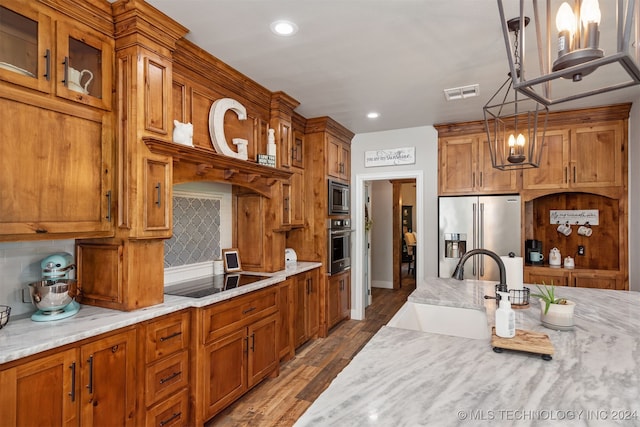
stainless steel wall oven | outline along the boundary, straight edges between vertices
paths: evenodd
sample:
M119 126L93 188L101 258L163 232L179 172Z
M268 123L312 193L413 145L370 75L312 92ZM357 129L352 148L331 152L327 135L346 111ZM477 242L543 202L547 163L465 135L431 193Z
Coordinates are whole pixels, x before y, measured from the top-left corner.
M351 260L350 256L351 248L351 226L350 219L328 219L328 263L327 261L329 275L334 274L350 269L351 265Z

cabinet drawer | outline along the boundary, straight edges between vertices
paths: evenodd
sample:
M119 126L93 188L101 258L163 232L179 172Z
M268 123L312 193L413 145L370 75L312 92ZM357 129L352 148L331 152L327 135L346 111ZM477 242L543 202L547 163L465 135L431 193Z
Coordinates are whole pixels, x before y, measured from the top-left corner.
M279 289L275 286L227 301L203 310L203 339L205 343L234 331L252 321L269 315L278 311L277 293Z
M156 405L145 412L145 427L166 427L189 426L188 408L189 400L188 392L185 388L185 390Z
M146 343L146 363L150 363L163 357L185 349L189 346L189 312L185 312L179 314L166 316L159 320L153 322L146 325L146 331L145 335Z
M188 351L185 350L149 366L146 368L145 385L145 403L148 406L157 401L168 396L181 388L188 386L189 366Z

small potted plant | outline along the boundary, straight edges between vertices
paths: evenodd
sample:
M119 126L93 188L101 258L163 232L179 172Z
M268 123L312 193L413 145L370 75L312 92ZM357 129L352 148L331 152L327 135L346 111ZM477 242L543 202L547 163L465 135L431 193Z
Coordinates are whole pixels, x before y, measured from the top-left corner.
M541 305L541 321L544 326L551 329L562 330L569 330L573 328L574 324L574 313L575 303L565 298L558 298L555 293L555 287L552 282L549 287L543 283L542 287L536 285L538 293L531 295L540 299Z

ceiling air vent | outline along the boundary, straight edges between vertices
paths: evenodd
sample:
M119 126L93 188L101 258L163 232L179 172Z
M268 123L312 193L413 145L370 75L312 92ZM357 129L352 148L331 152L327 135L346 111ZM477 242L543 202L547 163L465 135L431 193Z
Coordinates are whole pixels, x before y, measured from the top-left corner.
M479 87L478 83L473 85L465 86L461 87L446 89L444 91L445 97L447 101L457 100L462 99L478 96L479 92Z

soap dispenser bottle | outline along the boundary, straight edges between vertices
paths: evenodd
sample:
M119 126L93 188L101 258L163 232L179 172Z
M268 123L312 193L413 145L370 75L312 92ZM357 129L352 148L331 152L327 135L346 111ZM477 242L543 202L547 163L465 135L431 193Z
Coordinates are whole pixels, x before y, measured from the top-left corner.
M499 308L495 311L495 320L496 336L504 338L511 338L515 336L515 313L511 306L509 299L510 294L507 292L497 292L500 296Z

